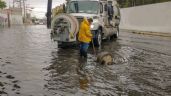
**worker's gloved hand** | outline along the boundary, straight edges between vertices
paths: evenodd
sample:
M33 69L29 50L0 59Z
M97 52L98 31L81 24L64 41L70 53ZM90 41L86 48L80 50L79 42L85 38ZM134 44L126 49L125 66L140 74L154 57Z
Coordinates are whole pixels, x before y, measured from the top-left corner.
M74 36L73 32L70 32L70 38L73 39L74 37Z

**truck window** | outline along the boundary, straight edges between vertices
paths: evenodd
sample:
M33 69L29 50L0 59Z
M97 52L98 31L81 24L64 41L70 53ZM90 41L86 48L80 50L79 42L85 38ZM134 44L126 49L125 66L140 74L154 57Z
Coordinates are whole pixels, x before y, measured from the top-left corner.
M70 2L68 6L67 13L86 13L93 14L97 14L99 9L99 3L96 1L74 1Z

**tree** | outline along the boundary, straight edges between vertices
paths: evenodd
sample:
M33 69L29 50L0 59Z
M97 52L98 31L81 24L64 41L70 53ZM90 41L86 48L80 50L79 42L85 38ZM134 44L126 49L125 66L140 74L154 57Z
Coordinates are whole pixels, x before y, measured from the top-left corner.
M129 7L136 6L144 5L151 4L164 2L171 1L171 0L117 0L120 5L121 8Z
M0 9L2 9L6 7L6 2L1 0L0 1Z
M32 16L32 21L34 24L36 20L37 22L38 18L34 16L33 18Z

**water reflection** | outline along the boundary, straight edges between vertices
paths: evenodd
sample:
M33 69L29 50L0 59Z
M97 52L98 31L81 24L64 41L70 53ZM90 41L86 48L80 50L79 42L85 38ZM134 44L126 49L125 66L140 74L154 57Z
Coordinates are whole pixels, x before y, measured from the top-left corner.
M47 81L49 83L46 86L49 90L54 91L56 94L62 92L71 93L75 93L79 90L78 88L85 90L87 89L89 81L87 77L87 75L85 71L87 60L79 57L78 50L76 49L59 49L59 51L53 52L52 53L53 58L50 66L46 67L45 69L49 71L48 76L49 77Z
M109 67L108 66L104 66L97 63L96 63L95 59L96 57L93 53L92 49L90 48L88 56L88 59L80 58L78 52L78 48L69 48L65 49L60 49L57 51L52 52L52 56L53 58L50 66L44 68L50 72L46 75L48 76L47 82L48 82L45 86L49 91L59 95L62 94L85 94L84 92L88 92L86 94L99 94L98 90L103 93L108 94L108 93L113 94L113 92L115 89L113 86L112 82L117 80L117 75L113 72L109 71ZM108 45L107 41L101 48L97 49L98 52L103 51L107 49L110 49L110 51L115 53L116 49L120 48L119 46L115 47L113 47L117 45L113 45L109 46ZM110 87L110 92L108 89L109 85ZM118 41L117 43L114 43L119 45Z
M55 93L53 94L61 95L66 94L79 96L82 95L88 96L87 95L97 95L101 96L105 95L114 96L139 96L148 95L147 93L146 95L147 87L151 86L155 88L152 90L156 90L155 87L156 87L160 88L158 84L154 84L146 79L146 80L143 79L154 75L150 73L149 73L145 70L142 71L140 65L143 66L147 61L148 63L148 59L152 58L154 58L150 56L157 54L156 53L152 53L144 52L143 50L134 48L128 46L120 45L121 39L117 41L111 41L103 42L103 46L102 46L96 50L99 52L104 51L108 51L113 54L114 60L115 65L106 66L108 65L101 65L95 62L96 57L93 53L93 51L91 47L89 51L88 57L86 60L84 59L79 58L78 50L77 48L59 49L58 51L52 52L52 56L53 58L51 63L52 64L45 69L49 71L48 76L47 83L46 87L49 91ZM140 83L144 84L146 82L149 86L142 86L144 87L137 85ZM153 93L149 90L148 89L149 94L158 94L158 92ZM140 71L142 73L136 73ZM137 74L141 75L141 77L137 75ZM146 88L146 91L142 90Z
M170 86L170 82L171 78L170 73L171 68L170 65L171 59L170 55L161 54L153 50L149 49L146 43L144 49L140 48L140 47L144 46L142 40L143 42L144 37L139 36L137 39L135 35L128 33L121 33L121 35L116 41L109 41L103 42L103 46L98 49L97 47L97 52L106 51L110 52L113 56L114 64L109 66L105 65L101 65L95 62L96 57L93 52L93 48L90 48L87 60L79 58L78 49L77 47L63 49L57 48L57 43L52 41L50 37L50 30L47 30L45 26L29 26L25 27L15 27L12 29L0 29L0 91L5 94L7 93L10 96L30 96L65 96L93 96L91 95L98 96L170 96ZM146 42L151 46L151 41L147 38ZM135 46L138 45L142 45L139 47Z

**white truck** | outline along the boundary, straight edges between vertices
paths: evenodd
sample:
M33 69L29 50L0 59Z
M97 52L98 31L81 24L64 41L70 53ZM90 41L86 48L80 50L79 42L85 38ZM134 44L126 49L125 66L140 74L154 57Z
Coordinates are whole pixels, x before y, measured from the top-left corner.
M120 13L119 5L118 5L116 0L68 0L66 4L63 6L64 10L64 13L56 16L56 17L53 18L52 23L52 35L55 41L56 40L57 40L59 45L64 45L69 43L73 43L77 41L77 34L79 30L79 24L82 22L83 18L92 18L93 20L93 22L91 26L91 31L93 35L93 39L94 43L96 46L100 46L103 39L114 38L118 38L119 34Z

